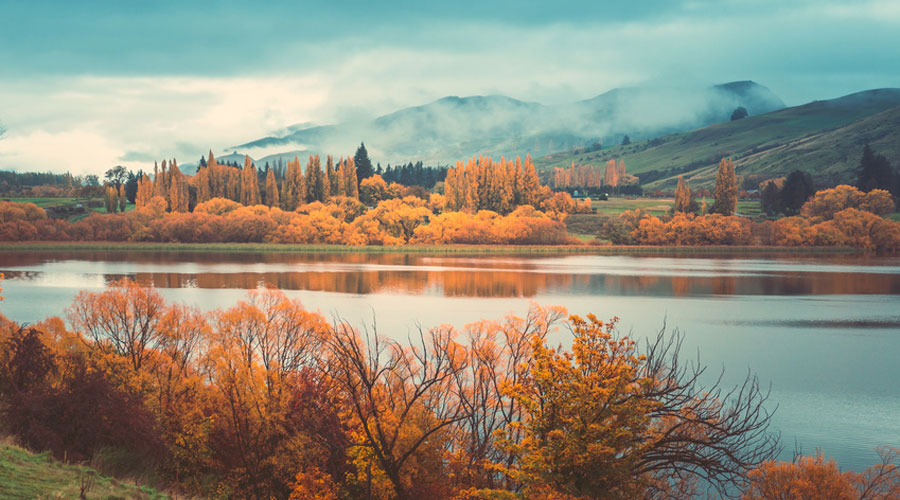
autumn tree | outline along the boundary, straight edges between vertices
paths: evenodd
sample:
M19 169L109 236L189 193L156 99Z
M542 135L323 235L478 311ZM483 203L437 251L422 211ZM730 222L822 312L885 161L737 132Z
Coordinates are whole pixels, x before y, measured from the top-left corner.
M434 499L446 480L440 476L442 451L450 428L465 417L469 390L461 377L467 365L465 348L454 341L452 329L443 327L417 333L411 346L403 346L374 333L370 335L361 334L346 324L338 324L328 342L330 373L345 394L357 433L355 445L361 462L370 462L386 476L398 500L408 500L423 495Z
M458 463L455 473L467 487L514 490L520 485L515 479L501 472L511 468L519 455L500 445L496 438L499 433L507 433L507 442L521 442L523 429L513 425L524 419L524 408L518 399L509 395L505 389L520 384L533 368L532 342L536 339L544 340L549 334L560 326L560 321L566 313L563 307L543 307L533 304L525 317L508 316L502 321L483 320L466 326L464 332L470 348L466 375L472 385L471 396L466 402L470 405L465 417L460 423Z
M855 208L882 216L892 213L896 207L889 192L879 189L874 189L866 194L855 187L846 185L840 185L833 188L816 192L802 207L800 212L804 216L818 221L832 219L838 213L848 208Z
M603 184L614 188L618 186L620 177L619 172L616 161L612 159L606 162L605 167Z
M524 162L518 157L514 162L503 158L498 163L488 157L472 158L466 162L458 162L456 167L448 170L444 185L444 192L448 209L456 211L462 210L472 213L482 210L489 210L500 213L508 213L521 205L530 205L538 208L541 202L549 196L549 189L541 185L531 158L527 156Z
M716 176L715 195L714 193L715 200L710 212L728 216L734 214L737 209L738 187L733 161L730 159L723 158L720 162Z
M327 189L329 197L345 195L345 192L339 170L340 164L335 164L333 156L329 155L326 160L326 166L325 170L327 174L328 184Z
M282 292L273 288L252 292L248 300L215 314L210 350L205 362L212 381L216 406L215 426L211 433L209 446L214 452L217 466L230 472L227 484L238 496L260 498L285 497L289 494L291 482L302 462L312 436L303 435L302 423L292 419L293 383L304 369L313 369L321 355L319 348L329 326L320 315L306 311L298 301L287 299Z
M900 497L900 465L898 461L899 454L897 449L882 447L878 451L881 462L861 473L849 472L841 472L836 462L832 459L826 459L821 451L814 456L798 456L791 462L767 461L747 474L748 485L740 499L745 500L818 500L822 499L837 500L892 500Z
M112 185L110 184L105 187L104 203L107 213L115 213L118 208L118 190Z
M122 279L103 292L80 291L67 312L68 318L74 328L92 341L93 345L104 351L117 354L126 358L135 371L139 371L150 351L161 346L163 339L159 329L159 322L163 316L164 302L160 294L154 289L138 285L129 279Z
M321 166L321 162L318 155L311 155L306 166L306 197L305 202L323 201L327 200L326 181Z
M276 207L280 206L280 201L278 187L273 170L269 169L266 174L266 186L265 190L266 200L266 205L270 207Z
M340 191L343 196L359 199L360 196L359 191L360 182L357 182L357 172L354 158L348 158L340 160L338 176L340 185Z
M697 204L693 197L691 190L688 184L684 181L683 176L679 176L678 179L675 191L675 197L674 212L693 213L698 209Z
M304 178L301 164L299 158L295 157L293 160L288 162L283 183L282 208L289 211L293 211L300 205L304 204L306 200L306 192Z
M616 335L615 320L605 323L589 315L587 320L572 316L573 344L572 353L550 348L537 338L532 344L534 362L527 378L507 390L525 409L527 417L509 427L522 432L518 441L508 434L503 445L520 457L509 473L532 487L547 487L576 497L626 499L701 479L722 495L742 480L746 471L771 458L777 449L777 439L766 431L771 416L761 407L767 398L752 377L736 390L723 393L717 385L703 387L700 382L704 369L698 365L684 367L679 359L680 337L661 334L640 353L634 340Z
M259 205L261 200L260 195L258 175L255 166L248 155L245 155L244 164L240 177L241 193L241 203L246 206Z

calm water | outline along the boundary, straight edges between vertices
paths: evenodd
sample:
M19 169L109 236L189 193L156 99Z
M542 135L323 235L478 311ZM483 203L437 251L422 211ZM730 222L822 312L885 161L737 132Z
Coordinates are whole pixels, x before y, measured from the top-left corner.
M703 361L716 370L726 368L726 382L737 383L751 368L772 390L771 406L778 405L774 425L782 434L785 460L791 457L796 443L808 454L820 447L847 469L861 469L875 461L874 448L882 443L900 448L900 259L820 256L723 257L567 256L563 257L318 254L223 254L131 252L0 252L0 271L6 274L0 312L19 322L33 322L50 315L62 315L79 289L101 289L108 282L126 276L159 288L164 297L209 309L231 306L250 289L270 283L327 315L359 324L376 319L379 332L403 339L411 329L449 323L458 326L483 318L498 319L509 313L524 314L531 302L565 305L573 313L621 318L620 327L638 337L655 334L664 324L686 332L686 353L700 351Z

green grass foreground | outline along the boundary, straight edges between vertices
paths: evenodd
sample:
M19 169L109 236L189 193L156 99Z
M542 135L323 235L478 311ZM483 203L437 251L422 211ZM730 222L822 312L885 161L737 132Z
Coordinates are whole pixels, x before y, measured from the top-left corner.
M411 254L468 254L472 255L513 254L677 254L681 253L726 254L768 254L777 253L800 254L842 254L863 253L858 249L843 247L787 247L765 246L656 246L624 245L547 245L543 246L489 245L416 245L394 246L355 246L312 244L299 245L271 243L197 243L119 242L15 242L0 244L0 251L100 251L231 252L330 253Z
M51 458L49 453L35 454L14 445L0 445L0 500L27 499L79 498L82 478L93 475L94 479L93 486L85 497L89 499L126 499L143 500L166 499L171 498L150 488L121 482L116 479L102 476L91 468L78 465L63 464Z

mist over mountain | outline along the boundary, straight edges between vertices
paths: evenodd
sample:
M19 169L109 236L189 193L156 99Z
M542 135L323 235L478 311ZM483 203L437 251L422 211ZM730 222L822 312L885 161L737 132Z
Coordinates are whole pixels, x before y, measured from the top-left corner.
M855 182L860 158L865 145L870 144L873 150L887 158L892 165L900 164L900 89L887 88L862 91L833 99L817 101L756 116L751 110L749 118L715 124L692 131L682 132L596 151L584 150L562 152L536 158L535 165L543 171L567 167L572 164L601 166L612 158L624 160L629 172L639 176L645 188L673 189L680 174L695 187L710 187L714 185L718 162L724 157L732 158L738 175L761 179L782 177L797 169L811 173L816 183L823 186Z
M500 95L462 97L448 96L425 105L407 108L370 120L321 126L306 124L293 125L266 137L226 149L267 161L313 153L338 152L352 153L361 141L365 141L371 157L382 164L421 160L431 164L448 164L472 155L511 156L529 154L540 156L579 147L590 147L596 143L619 144L626 134L633 140L648 139L671 133L686 131L729 120L732 112L741 105L752 116L784 108L784 102L767 88L750 80L700 88L660 87L643 87L616 89L587 100L557 105L523 101Z

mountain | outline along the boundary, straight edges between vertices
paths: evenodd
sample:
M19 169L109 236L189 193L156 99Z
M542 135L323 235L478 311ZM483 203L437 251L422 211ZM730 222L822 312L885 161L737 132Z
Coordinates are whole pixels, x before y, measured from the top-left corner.
M815 102L759 115L712 125L695 131L674 134L602 150L559 153L536 159L535 164L541 170L568 167L571 163L601 165L611 158L624 159L629 174L639 175L646 188L668 188L673 187L679 174L683 174L693 187L708 187L714 184L716 167L722 157L732 157L739 175L767 178L783 176L798 168L809 172L823 185L854 181L864 144L869 143L877 153L885 155L893 165L900 165L900 89L877 89L852 94L835 99Z
M750 81L700 88L678 88L650 87L617 89L587 100L559 105L546 105L499 95L461 97L449 96L421 106L405 108L372 120L321 126L300 125L289 127L270 136L239 145L228 149L260 156L277 156L289 152L343 152L350 155L363 140L374 162L393 163L421 160L431 164L448 164L474 155L509 156L529 154L537 156L605 142L619 143L626 134L635 139L653 138L667 133L680 132L727 120L738 106L743 106L753 115L783 108L783 102L767 88Z

